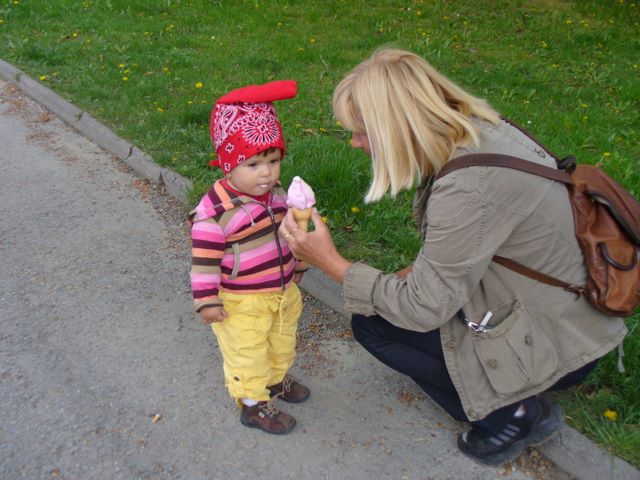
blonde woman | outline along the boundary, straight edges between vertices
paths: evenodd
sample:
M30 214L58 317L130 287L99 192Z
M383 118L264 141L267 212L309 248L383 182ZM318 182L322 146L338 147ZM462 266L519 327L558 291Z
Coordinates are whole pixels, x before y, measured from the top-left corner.
M400 272L387 274L362 263L351 263L337 252L328 230L315 212L312 218L316 231L309 233L298 230L292 216L286 215L280 231L298 258L314 265L342 285L346 308L353 313L352 326L355 339L383 363L409 376L454 419L471 422L471 429L458 437L459 449L483 464L495 465L514 459L526 446L544 441L560 427L563 415L560 408L539 395L545 391L571 386L584 378L593 368L597 360L620 343L627 331L622 320L601 315L586 300L564 290L539 283L491 261L496 253L570 283L585 284L586 272L576 239L566 189L562 184L512 169L481 166L463 168L436 179L437 174L449 160L470 153L506 154L555 168L557 160L537 142L501 117L487 102L471 95L440 74L421 57L405 50L382 48L348 74L336 88L333 101L335 116L352 134L352 145L372 157L372 182L364 200L370 203L418 184L413 213L425 243L412 265Z

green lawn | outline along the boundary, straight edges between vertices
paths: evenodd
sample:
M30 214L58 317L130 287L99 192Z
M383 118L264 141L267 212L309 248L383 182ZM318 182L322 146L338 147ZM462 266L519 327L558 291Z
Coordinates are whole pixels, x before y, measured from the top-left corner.
M362 0L249 1L161 0L4 0L0 2L0 58L10 62L92 114L155 158L157 162L194 180L193 202L201 195L218 173L206 165L213 154L207 128L212 102L228 90L246 84L286 78L299 80L298 98L276 104L290 148L282 171L285 185L298 174L316 189L318 204L343 254L393 272L411 262L420 246L410 215L411 191L367 206L361 202L369 182L370 160L349 146L348 137L331 116L331 91L347 71L381 45L390 43L423 54L434 66L477 95L486 97L501 113L528 128L558 155L575 154L581 162L597 163L640 198L640 0L530 1L468 0L404 1ZM625 342L627 374L616 371L616 355L610 355L585 387L561 397L573 426L635 465L640 467L640 392L638 316L628 321L632 333Z

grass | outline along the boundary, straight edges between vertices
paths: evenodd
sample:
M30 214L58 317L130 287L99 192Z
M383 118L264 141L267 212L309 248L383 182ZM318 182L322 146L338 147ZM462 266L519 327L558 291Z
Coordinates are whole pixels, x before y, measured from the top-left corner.
M96 117L153 156L157 162L193 179L195 186L190 198L194 203L218 174L206 165L213 154L207 131L211 104L220 95L237 86L291 77L299 81L298 98L277 104L289 149L283 169L283 184L299 174L315 188L320 207L342 252L351 259L360 259L391 272L409 264L421 245L411 219L411 191L367 206L361 202L369 182L370 159L349 147L347 134L336 125L330 108L332 91L343 75L380 45L392 43L426 56L436 67L474 93L487 98L504 115L527 127L557 155L574 154L582 162L597 163L640 198L640 0L609 0L510 0L403 1L397 0L308 0L304 1L183 0L1 0L0 5L0 57L11 62ZM625 341L627 374L617 373L615 352L607 356L586 384L561 398L573 426L636 466L640 466L639 387L640 383L638 318L627 321L632 332Z

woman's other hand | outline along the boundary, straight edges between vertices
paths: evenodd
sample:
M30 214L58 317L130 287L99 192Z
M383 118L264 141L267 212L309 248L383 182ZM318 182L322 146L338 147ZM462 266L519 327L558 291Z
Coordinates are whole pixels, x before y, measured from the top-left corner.
M300 230L293 216L291 209L284 218L279 230L279 234L288 244L297 258L317 267L336 281L342 284L345 273L352 264L340 255L333 242L329 230L316 210L314 209L310 218L315 228L314 232L307 232Z

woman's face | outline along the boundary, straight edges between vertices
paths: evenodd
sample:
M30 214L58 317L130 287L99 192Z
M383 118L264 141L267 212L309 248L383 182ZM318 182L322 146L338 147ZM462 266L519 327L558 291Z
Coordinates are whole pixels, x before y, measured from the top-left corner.
M362 133L352 132L351 144L353 148L358 148L365 152L366 154L371 155L371 149L368 137L366 133Z

